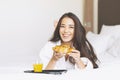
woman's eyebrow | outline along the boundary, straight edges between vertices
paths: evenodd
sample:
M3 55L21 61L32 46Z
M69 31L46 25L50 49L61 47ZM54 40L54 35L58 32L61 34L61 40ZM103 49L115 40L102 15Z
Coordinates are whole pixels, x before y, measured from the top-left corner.
M74 24L67 24L70 26L74 26ZM66 24L61 24L63 26Z
M64 25L66 24L62 24L60 25Z
M68 25L71 26L75 26L72 24Z

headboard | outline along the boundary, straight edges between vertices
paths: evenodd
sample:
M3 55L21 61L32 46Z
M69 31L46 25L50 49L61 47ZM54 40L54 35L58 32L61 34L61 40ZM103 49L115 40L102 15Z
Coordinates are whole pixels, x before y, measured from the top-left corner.
M120 0L98 0L98 33L100 33L101 29L103 24L108 25L113 25L120 24Z

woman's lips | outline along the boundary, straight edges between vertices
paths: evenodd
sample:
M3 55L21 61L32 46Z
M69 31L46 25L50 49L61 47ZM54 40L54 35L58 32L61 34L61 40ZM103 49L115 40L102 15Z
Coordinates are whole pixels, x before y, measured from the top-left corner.
M70 34L63 34L63 38L64 37L66 38L70 36Z

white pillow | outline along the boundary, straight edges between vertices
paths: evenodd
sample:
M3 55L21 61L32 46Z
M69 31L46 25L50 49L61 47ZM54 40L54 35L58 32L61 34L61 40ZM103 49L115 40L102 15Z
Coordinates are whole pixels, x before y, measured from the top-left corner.
M100 34L105 35L110 35L115 39L116 39L120 38L120 25L103 25L101 30Z
M88 32L86 36L89 42L90 42L94 49L97 55L101 54L99 53L104 53L112 44L114 40L113 39L111 36L107 35L108 36L104 35L97 34L90 32Z
M94 38L98 36L99 35L94 33L90 31L86 34L86 36L88 40L92 40Z
M113 45L109 48L107 52L113 56L117 58L120 58L120 38L118 39L115 41L114 41Z

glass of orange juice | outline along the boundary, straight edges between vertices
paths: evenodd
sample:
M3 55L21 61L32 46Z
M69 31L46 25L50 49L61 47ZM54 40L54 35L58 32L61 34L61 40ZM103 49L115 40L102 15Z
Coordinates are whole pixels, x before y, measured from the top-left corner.
M42 72L43 66L43 64L41 63L35 63L37 64L33 64L34 72Z
M43 66L42 60L39 58L35 61L37 62L34 64L33 65L34 72L42 72Z

